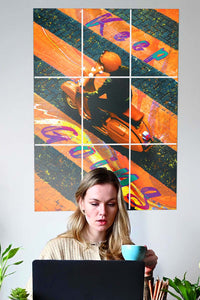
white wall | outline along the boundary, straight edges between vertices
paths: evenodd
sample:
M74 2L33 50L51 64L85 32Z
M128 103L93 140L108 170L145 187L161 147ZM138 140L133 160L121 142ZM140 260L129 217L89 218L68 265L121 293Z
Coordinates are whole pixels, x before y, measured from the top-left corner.
M33 104L32 17L32 7L82 7L84 2L73 0L73 4L68 0L46 1L7 0L1 3L0 20L0 136L1 143L0 154L0 241L5 248L11 242L16 246L24 246L17 257L25 262L20 266L16 267L17 273L9 277L5 281L1 296L2 300L7 299L10 289L18 286L24 287L31 271L31 261L37 257L47 240L65 230L68 217L71 213L67 212L38 213L34 212L34 163L33 130ZM139 244L146 244L155 250L159 257L159 262L155 272L155 276L182 276L184 272L188 271L188 279L195 281L200 272L198 265L200 258L200 217L199 175L200 161L199 155L200 141L200 121L199 114L200 110L199 81L199 52L200 48L199 35L199 20L200 4L199 0L137 0L133 1L123 0L86 0L83 7L111 7L132 8L180 8L180 23L179 86L179 112L178 135L178 182L177 211L168 211L130 212L133 240Z

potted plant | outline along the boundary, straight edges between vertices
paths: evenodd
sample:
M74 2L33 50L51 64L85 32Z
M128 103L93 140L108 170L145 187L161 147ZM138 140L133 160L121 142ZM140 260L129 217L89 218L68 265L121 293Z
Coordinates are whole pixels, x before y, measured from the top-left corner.
M174 292L169 291L171 290L166 290L166 292L167 292L177 299L180 300L184 299L185 300L197 300L200 296L200 287L199 283L200 277L198 278L197 283L193 284L186 280L186 274L185 272L183 279L181 280L178 278L176 276L173 280L169 278L165 277L162 278L166 281L167 279L170 287L174 289ZM176 292L177 294L173 293Z
M26 290L27 289L17 288L13 290L12 289L9 299L14 300L27 300L29 295Z
M22 263L24 261L20 261L13 263L9 264L9 260L14 257L20 248L12 248L12 244L9 245L3 253L1 250L1 243L0 246L0 289L1 291L2 284L4 279L8 276L16 272L7 273L9 267L13 265L18 265Z

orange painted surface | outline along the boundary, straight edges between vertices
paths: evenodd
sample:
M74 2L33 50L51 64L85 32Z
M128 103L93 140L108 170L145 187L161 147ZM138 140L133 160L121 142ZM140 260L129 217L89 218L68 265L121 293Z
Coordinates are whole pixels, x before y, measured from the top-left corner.
M66 8L59 8L61 9L57 9L59 10L65 14L76 20L81 23L82 17L82 9L78 9Z
M43 60L50 65L67 76L81 76L81 57L80 52L57 37L49 31L45 29L36 23L34 23L34 54L38 57ZM70 57L68 57L67 53L70 53Z
M81 52L75 48L66 43L61 39L56 36L36 23L34 23L34 54L41 59L62 73L66 76L70 76L81 77ZM92 64L92 60L85 58L85 66L88 67Z
M177 22L178 24L179 22L179 9L157 9L155 10L163 14L164 15L165 15L171 19Z
M130 51L130 40L129 38L124 41L118 41L114 39L115 35L121 32L127 31L130 32L130 26L127 22L123 21L116 21L112 22L109 22L104 25L103 33L103 37L108 40L114 44L118 45L121 48L125 50L129 53ZM104 9L84 9L83 16L83 23L84 25L96 18L102 15L109 13L111 14L110 12ZM97 34L100 35L100 25L96 25L98 26L88 27L88 28ZM113 16L109 17L110 18L120 18L113 14L111 15Z
M135 163L131 160L131 174L136 174L138 177L138 179L132 182L130 192L132 195L131 199L134 200L137 210L144 209L176 209L176 193L174 192L148 173ZM108 146L91 146L98 154L98 158L95 154L84 158L83 165L84 169L88 172L90 171L90 166L96 161L107 160L103 166L113 171L120 170L125 168L129 171L129 163L128 158L117 151ZM158 191L159 195L146 200L141 192L141 188L151 188L153 187ZM122 188L125 200L128 204L129 189L127 185ZM116 160L112 159L116 158Z
M164 49L168 54L166 57L160 60L156 60L154 59L147 63L159 71L168 76L178 76L178 50L176 50L172 48L163 42L153 37L133 26L132 27L132 43L134 44L138 42L139 41L146 41L150 44L148 47L144 47L143 51L137 51L133 49L132 50L132 55L142 60L142 61L146 59L161 49ZM139 75L137 74L132 74L135 75Z
M176 193L174 192L148 173L135 163L131 160L131 166L130 173L132 174L136 174L138 178L138 179L132 182L131 184L131 188L135 186L136 186L139 191L143 188L153 187L157 189L160 194L160 196L155 197L148 199L148 201L138 199L133 197L132 198L137 206L138 206L137 209L150 209L148 210L155 209L175 209L176 207ZM123 163L123 167L129 168L129 164L128 159L119 152L117 152L117 156L119 160ZM128 190L127 193L129 192Z
M153 135L159 139L164 143L176 143L177 135L177 116L172 113L164 107L156 102L145 94L134 87L131 88L134 90L132 102L135 106L145 114L145 118L148 119L153 130ZM35 39L37 40L36 47L34 51L36 55L38 54L37 49L40 49L39 57L67 76L67 71L72 67L71 62L74 58L74 54L78 52L76 49L70 46L70 49L73 48L72 52L68 52L69 59L62 63L63 59L65 59L60 51L50 53L52 45L49 40L44 49L43 39L38 40L36 35ZM85 62L87 62L86 68L91 69L96 63L95 61L85 56ZM43 35L43 31L41 26L35 24L36 28L35 34L37 30ZM62 41L66 46L63 45L63 49L67 49L68 44ZM54 41L58 38L55 35L51 34ZM76 68L72 68L74 73L73 76L77 72ZM98 84L103 83L100 79ZM45 55L49 52L49 56ZM166 128L166 123L167 124L167 131ZM80 52L78 55L80 56Z
M89 149L92 149L94 153L84 158L83 164L84 170L89 171L92 165L101 161L105 161L104 166L114 171L125 168L129 170L129 162L127 158L94 135L86 130L82 134L80 125L48 102L35 94L35 134L45 142L49 139L43 135L41 130L49 126L62 126L71 128L75 131L63 130L58 132L64 137L68 136L68 140L63 140L50 144L54 148L76 164L77 166L81 167L81 160L71 156L69 150L80 145L82 142L88 145ZM81 76L81 52L66 43L51 33L35 23L34 26L34 54L66 76ZM131 199L139 209L176 209L176 194L136 164L131 161L131 172L139 177L131 183L131 192L133 195ZM136 88L132 87L133 93L132 104L145 113L145 117L148 121L153 131L154 136L164 143L177 143L177 116ZM58 192L36 175L36 210L74 210L75 206L71 201L66 199ZM119 31L125 31L129 26L125 21L107 23L104 27L104 37L128 51L128 47L129 41L118 42L112 37ZM152 62L153 66L164 73L171 72L171 76L177 76L178 62L178 53L170 53L164 63L156 65L157 62ZM153 187L157 189L160 195L146 200L141 192L142 188ZM62 11L81 23L81 9L60 9ZM108 13L104 10L94 10L87 9L87 14L84 13L84 23L90 21L92 16L95 19L94 12ZM162 45L159 41L151 37L151 45L146 49L156 52ZM89 69L97 63L84 55L84 66ZM144 32L137 31L132 25L132 30L134 34L134 38L144 38ZM128 202L129 189L127 185L122 188L125 197L125 201ZM99 34L99 26L89 28ZM59 206L56 203L51 194L57 195ZM177 152L177 145L169 146ZM174 68L169 68L172 61L174 61ZM169 10L157 10L160 11L165 11L166 16ZM105 146L95 145L101 143ZM77 136L72 133L77 131ZM145 38L149 38L148 34Z
M35 175L35 211L74 211L76 208L76 206L72 201L68 200L63 196L55 189L51 187L48 183L44 181L36 174Z
M133 86L132 87L132 91L133 95L132 100L132 104L141 111L144 112L145 116L149 123L153 133L154 137L158 139L163 143L177 143L177 115L168 110L163 106L155 101L147 95ZM168 146L175 150L176 146L172 145Z
M147 209L176 209L176 193L174 192L166 186L164 185L158 180L142 169L142 168L131 161L131 173L135 174L136 173L139 178L134 182L137 186L140 191L143 187L147 188L151 187L156 188L160 195L160 196L153 197L148 199L149 208ZM143 209L144 203L140 203L138 200L133 197L133 201L137 204L135 205L141 206L140 209ZM152 195L154 194L152 191Z
M132 55L139 59L144 60L164 47L164 50L168 52L168 54L165 58L158 61L154 59L147 64L152 66L159 71L169 76L178 76L178 51L172 48L163 42L159 40L144 32L136 27L132 26L132 42L131 40L132 45L140 41L147 41L150 45L142 51L136 51L132 48ZM103 37L106 39L117 45L126 51L130 53L130 38L128 38L124 41L117 41L114 38L115 35L120 32L126 31L130 32L130 25L124 21L115 21L104 24ZM83 21L84 25L96 18L109 12L104 9L84 9L83 16ZM62 12L75 19L76 21L81 22L80 15L77 15L73 10L60 9ZM98 26L89 27L91 30L100 35L100 25L96 25ZM112 15L113 19L114 18L118 17L113 14ZM132 75L138 75L137 73Z
M149 124L152 130L154 137L160 140L161 143L166 143L177 144L177 115L173 113L144 93L132 85L132 103L133 107L136 107L139 111L143 112L145 116L144 118ZM105 80L99 77L95 81L95 87L98 89L102 85ZM176 146L174 145L170 145L168 146L175 150Z
M178 23L179 21L179 9L154 9L157 11L175 21ZM81 10L79 9L71 9L61 8L59 10L73 18L80 22L81 22Z
M175 193L168 189L165 185L161 183L152 176L146 172L135 163L131 162L131 169L133 174L137 174L138 179L131 183L131 193L144 210L145 204L148 209L156 208L163 209L175 209L175 204L176 198ZM99 138L85 130L84 133L84 141L87 143L92 142L88 149L92 153L88 156L84 157L83 166L84 170L88 172L92 165L103 160L105 161L104 166L114 171L125 168L129 171L129 165L128 158L124 156L119 152L115 150L109 145L101 146L94 145L95 143L104 144ZM46 143L46 139L40 131L46 126L65 125L67 124L70 127L75 128L80 135L81 133L80 125L46 101L42 98L35 94L35 134L41 138ZM74 137L72 146L72 140L70 140L64 145L57 146L56 143L50 145L81 168L81 158L77 159L70 155L70 150L80 145L80 138L79 134L77 137ZM150 199L146 202L140 190L145 187L153 187L159 190L159 192L162 196ZM126 203L128 201L129 189L127 185L122 188ZM37 200L40 204L36 209L42 209L41 202L46 192L43 189L43 193L39 194ZM41 188L40 182L36 181L36 190L38 187L39 192ZM47 191L49 186L45 185ZM156 203L152 202L155 198ZM55 111L53 116L52 111Z
M73 131L68 130L64 129L58 132L61 136L69 138L66 140L61 140L50 143L50 145L56 145L58 144L62 146L57 146L57 149L69 159L75 163L79 166L81 166L81 160L76 158L76 159L72 157L69 153L70 149L76 146L81 144L82 140L80 125L62 112L45 100L38 95L34 93L34 133L41 139L46 143L48 142L48 137L46 137L42 134L42 130L50 126L55 127L59 127L63 126L71 128ZM56 136L53 132L47 134L49 135ZM77 135L74 135L74 132L77 132Z
M70 153L70 151L80 145L81 141L81 126L76 122L66 115L57 109L55 111L53 105L50 104L42 98L35 93L34 101L35 99L35 134L39 137L46 142L47 138L43 135L41 131L46 127L53 126L66 126L70 127L74 129L78 132L78 136L74 136L68 141L61 142L55 143L57 142L51 144L55 149L61 153L67 158L74 162L77 166L81 167L81 159L74 158ZM98 146L99 151L94 150L88 161L85 157L84 160L84 170L89 171L92 164L102 160L107 156L107 154L113 151L111 147L109 146L104 147ZM88 149L94 149L93 144L104 144L99 138L85 130L83 137L84 143L88 144ZM122 167L119 161L112 161L112 167L115 171ZM142 202L143 195L139 191L136 193L140 195L140 199ZM63 136L65 135L69 136L69 131L63 131ZM132 189L132 193L135 194L137 189L136 187ZM107 152L104 150L107 149ZM54 113L52 115L54 109Z

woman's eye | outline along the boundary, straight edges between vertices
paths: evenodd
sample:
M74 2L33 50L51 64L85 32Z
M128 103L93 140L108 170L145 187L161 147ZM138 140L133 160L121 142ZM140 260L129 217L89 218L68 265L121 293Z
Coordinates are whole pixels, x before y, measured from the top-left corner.
M91 203L92 206L98 206L98 204L96 203Z
M113 207L115 206L115 203L108 203L108 206Z

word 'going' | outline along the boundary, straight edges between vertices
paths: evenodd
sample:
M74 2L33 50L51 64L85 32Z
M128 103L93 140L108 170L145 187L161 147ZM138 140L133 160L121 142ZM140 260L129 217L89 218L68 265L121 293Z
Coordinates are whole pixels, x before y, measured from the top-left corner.
M141 192L144 197L141 199L137 195L132 193L132 190L134 190L134 186L131 186L131 194L127 193L125 196L129 201L129 197L131 206L136 207L144 210L149 209L149 204L147 200L162 196L159 190L154 187L142 187ZM72 135L78 136L78 132L74 129L68 126L58 126L60 127L53 126L49 126L42 129L41 132L47 139L47 143L51 143L63 141L68 141L72 138L66 134L67 130ZM86 158L97 154L96 148L89 146L84 146L78 145L71 148L69 151L70 156L76 159ZM118 177L122 188L129 186L129 172L127 168L123 168L115 171L115 173ZM117 161L118 157L112 154L112 156L106 159L94 162L90 167L91 170L102 166L109 165L110 162ZM130 174L130 181L131 185L140 178L137 174ZM158 202L156 206L161 206ZM62 134L59 133L61 130ZM62 132L65 131L65 134ZM91 160L94 161L94 158Z

